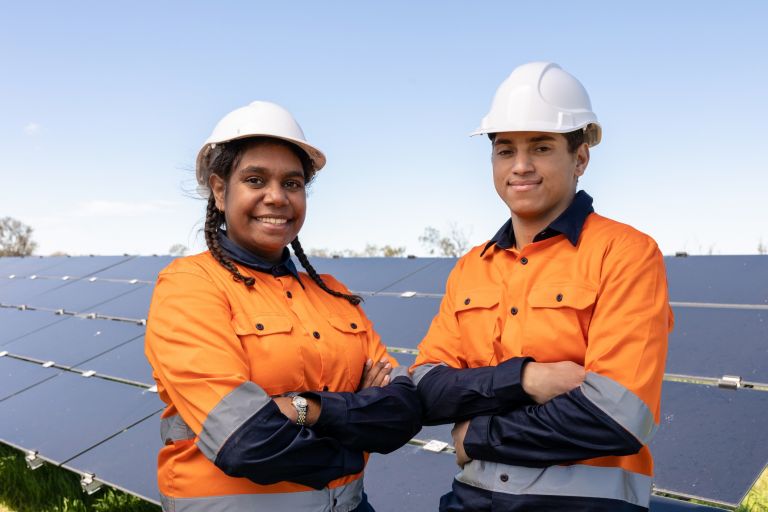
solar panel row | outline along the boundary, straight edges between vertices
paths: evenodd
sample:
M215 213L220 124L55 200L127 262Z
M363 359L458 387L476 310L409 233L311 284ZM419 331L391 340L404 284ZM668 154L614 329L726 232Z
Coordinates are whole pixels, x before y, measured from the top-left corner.
M146 318L154 277L171 258L84 257L80 258L0 258L0 306L0 355L0 403L0 440L21 449L37 451L40 457L78 473L91 473L104 482L156 502L158 496L154 477L156 453L160 446L157 415L162 405L146 388L152 383L150 369L143 356L143 326L136 321ZM736 392L689 384L665 382L662 426L652 446L657 462L656 486L671 492L736 504L768 460L766 393L744 390ZM412 364L416 347L438 308L445 281L455 260L431 259L320 259L314 262L320 272L332 273L351 288L366 294L365 309L387 345L404 348L393 355L403 364ZM676 307L677 326L670 343L668 372L708 377L736 374L753 381L768 382L767 310ZM768 283L768 258L747 257L699 258L667 260L673 301L764 305L768 300L768 288L756 283ZM410 444L391 456L373 456L368 474L370 495L379 510L434 510L439 495L445 492L455 469L450 455L429 453ZM426 427L416 438L450 441L450 426ZM678 502L654 498L653 510L687 510ZM85 315L127 319L116 322ZM44 435L56 424L56 436ZM414 296L401 296L404 292L419 292Z

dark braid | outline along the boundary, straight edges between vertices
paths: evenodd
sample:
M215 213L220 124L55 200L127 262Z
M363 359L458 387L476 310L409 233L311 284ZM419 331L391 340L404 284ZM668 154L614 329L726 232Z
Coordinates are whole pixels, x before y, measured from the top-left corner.
M360 296L352 294L346 294L329 288L317 272L310 263L297 237L291 243L294 253L305 270L315 283L322 289L333 296L346 299L349 303L355 306L359 305L364 300Z
M217 261L232 274L235 281L241 281L248 287L252 287L255 282L255 278L243 276L231 260L225 256L220 246L218 238L218 230L224 221L224 214L216 207L214 195L211 194L208 201L206 215L205 228L204 226L205 239L210 252Z

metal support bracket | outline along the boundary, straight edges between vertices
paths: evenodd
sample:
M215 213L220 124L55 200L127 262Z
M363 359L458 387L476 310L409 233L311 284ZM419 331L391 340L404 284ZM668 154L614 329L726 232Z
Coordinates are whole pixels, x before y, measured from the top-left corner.
M723 375L718 381L718 388L731 389L735 390L742 387L742 378L739 376L727 375Z
M104 484L95 478L95 474L89 473L84 473L81 478L80 482L82 489L86 494L91 495L99 491Z
M37 451L27 451L25 455L25 462L27 466L30 470L35 470L44 465L44 461L37 456Z

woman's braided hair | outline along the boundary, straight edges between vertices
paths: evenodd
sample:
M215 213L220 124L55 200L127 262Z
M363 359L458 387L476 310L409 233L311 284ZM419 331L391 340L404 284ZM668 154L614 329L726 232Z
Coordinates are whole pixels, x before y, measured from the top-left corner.
M314 177L315 171L312 162L307 153L294 144L284 140L267 137L252 137L254 138L241 139L219 144L209 153L207 166L209 173L215 174L227 183L233 170L237 165L243 152L248 149L257 145L264 144L280 145L288 148L300 159L304 173L305 181L308 185ZM218 233L221 226L226 224L225 214L216 207L215 199L212 192L208 199L204 229L206 244L212 256L226 269L232 274L235 281L239 281L248 287L254 287L255 279L241 274L235 264L224 252L219 244ZM295 255L312 280L324 291L336 297L343 298L355 306L362 302L362 298L357 295L343 293L329 288L310 263L297 237L291 243Z

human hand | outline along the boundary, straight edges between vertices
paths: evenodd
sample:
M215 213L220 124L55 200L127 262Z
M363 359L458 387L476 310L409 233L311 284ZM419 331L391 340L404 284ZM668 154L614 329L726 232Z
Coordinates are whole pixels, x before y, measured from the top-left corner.
M472 460L466 453L464 447L464 440L469 424L469 419L455 424L451 432L456 453L456 464L463 469L464 465Z
M387 358L383 358L380 362L374 363L370 358L366 361L358 390L361 390L368 387L380 386L384 386L388 384L390 380L390 374L392 370L392 366Z
M546 403L554 397L567 392L581 385L585 378L585 368L571 361L563 361L554 363L545 363L529 362L524 366L522 376L522 385L525 392L538 404Z

